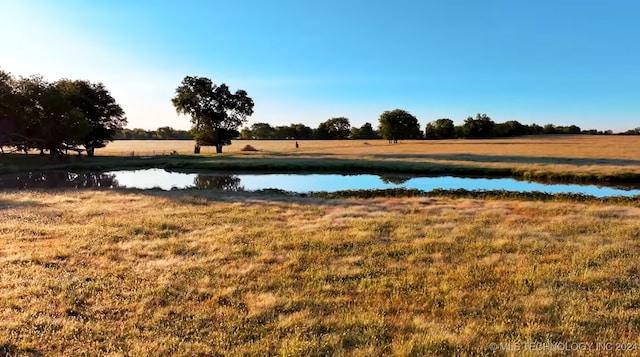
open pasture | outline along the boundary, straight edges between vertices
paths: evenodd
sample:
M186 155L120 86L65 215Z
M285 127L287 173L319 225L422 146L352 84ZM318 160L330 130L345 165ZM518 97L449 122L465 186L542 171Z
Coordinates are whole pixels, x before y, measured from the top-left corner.
M474 140L470 139L450 140L404 140L396 144L390 144L385 140L299 140L300 147L295 149L295 140L234 140L231 145L224 147L224 153L239 153L245 145L250 145L266 154L274 153L352 155L395 154L467 154L505 156L564 158L587 159L640 159L640 136L619 136L557 135L555 136L525 137L510 139L494 139ZM97 155L140 155L154 152L161 153L169 153L174 150L181 154L193 153L194 142L187 140L119 140L109 143L107 147L95 150ZM215 156L215 147L202 147L202 154Z
M0 353L11 355L310 355L491 355L490 343L624 343L634 356L640 341L639 261L640 208L634 205L617 205L440 198L395 198L330 200L235 193L195 192L40 191L0 194ZM586 350L585 355L602 355L602 351Z
M478 168L502 168L533 172L538 171L565 174L599 174L614 175L628 173L640 174L640 136L597 136L577 135L566 136L525 137L512 139L476 140L450 140L430 141L426 140L402 141L398 144L390 144L384 140L350 140L298 141L300 147L296 149L294 140L236 140L229 146L224 146L224 154L216 155L214 147L203 147L201 156L211 156L233 158L286 158L309 161L327 159L359 160L375 162L402 162ZM173 151L183 154L193 154L194 141L129 141L123 140L112 142L107 147L96 150L96 155L121 156L167 155ZM241 152L244 145L250 145L259 150L258 152Z

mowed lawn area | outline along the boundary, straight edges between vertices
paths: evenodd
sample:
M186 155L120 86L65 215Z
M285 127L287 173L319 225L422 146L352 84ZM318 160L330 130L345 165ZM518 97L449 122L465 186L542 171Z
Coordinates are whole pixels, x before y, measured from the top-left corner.
M178 356L213 355L410 355L491 355L493 343L594 343L587 355L603 355L602 346L623 346L635 356L640 338L640 205L620 205L440 198L394 198L325 200L245 193L128 191L83 191L0 192L0 355L174 355ZM523 354L540 355L540 351L498 351L497 355Z
M229 146L224 146L224 154L216 155L214 147L203 147L201 156L205 156L248 159L265 158L316 160L327 159L360 160L382 162L398 162L443 165L463 167L506 168L518 170L569 173L605 174L614 175L626 173L640 174L640 136L590 136L586 135L568 136L526 137L510 139L476 140L446 140L430 141L426 140L402 141L398 144L390 144L384 140L311 140L299 140L299 149L295 149L295 140L236 140ZM194 141L129 141L123 140L112 142L107 147L96 150L96 155L135 156L170 154L173 150L180 154L193 154ZM248 144L260 151L256 152L244 152L240 150Z

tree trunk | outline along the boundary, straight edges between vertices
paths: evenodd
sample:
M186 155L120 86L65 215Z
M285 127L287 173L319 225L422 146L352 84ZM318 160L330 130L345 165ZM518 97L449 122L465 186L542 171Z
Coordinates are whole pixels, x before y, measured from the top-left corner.
M216 145L216 153L222 153L222 150L223 146L221 145Z
M95 148L86 148L87 156L89 157L93 157L94 155Z

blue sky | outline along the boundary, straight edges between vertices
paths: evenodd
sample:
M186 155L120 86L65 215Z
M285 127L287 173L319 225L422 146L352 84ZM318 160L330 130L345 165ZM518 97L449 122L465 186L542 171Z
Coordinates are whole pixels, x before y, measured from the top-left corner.
M367 122L375 123L383 111L401 107L419 118L421 125L445 116L459 123L478 112L489 114L495 121L518 120L524 123L576 124L584 128L624 130L640 126L640 2L615 0L486 0L408 1L350 0L336 1L242 0L178 1L0 0L0 67L16 75L42 74L50 80L61 78L82 78L104 83L128 114L129 126L151 129L166 125L184 129L189 128L189 118L178 116L169 101L185 75L209 76L216 83L226 82L232 89L245 89L257 104L248 124L265 121L277 126L301 122L314 127L330 117L347 116L355 127Z

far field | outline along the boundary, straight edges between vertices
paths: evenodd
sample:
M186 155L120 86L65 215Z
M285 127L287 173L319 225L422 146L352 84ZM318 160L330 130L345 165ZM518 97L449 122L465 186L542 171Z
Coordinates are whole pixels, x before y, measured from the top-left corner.
M301 159L308 161L325 159L346 160L364 160L368 162L383 162L387 164L398 162L441 165L461 167L506 168L518 170L569 173L610 174L633 173L640 174L640 136L568 136L527 137L512 139L478 140L402 141L398 144L390 144L384 140L297 141L301 146L296 150L294 140L274 141L264 140L236 140L229 146L224 147L224 154L220 155L229 158L280 158ZM96 150L96 155L135 156L168 154L175 150L180 154L193 155L193 141L114 141L105 148ZM201 156L216 156L214 147L203 147ZM244 145L251 145L260 152L241 152Z

